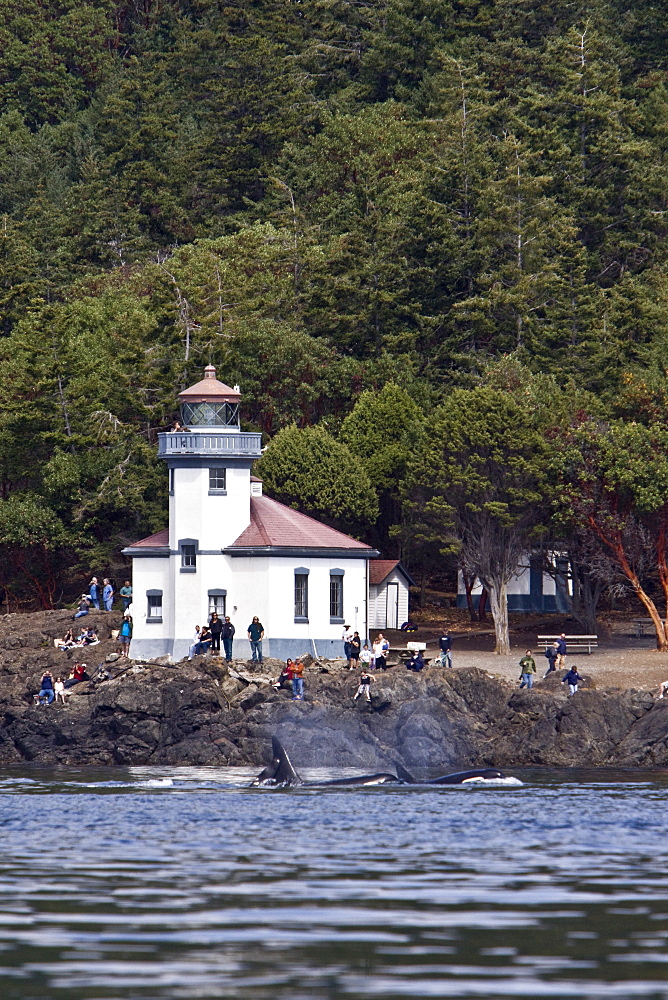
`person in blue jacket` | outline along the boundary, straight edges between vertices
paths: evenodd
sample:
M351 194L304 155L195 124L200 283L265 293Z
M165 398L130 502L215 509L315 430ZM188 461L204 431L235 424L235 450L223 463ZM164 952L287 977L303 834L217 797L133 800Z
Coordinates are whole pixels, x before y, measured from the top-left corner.
M574 695L578 690L578 683L584 679L577 673L577 668L574 664L562 679L562 683L568 683L569 689L569 696Z

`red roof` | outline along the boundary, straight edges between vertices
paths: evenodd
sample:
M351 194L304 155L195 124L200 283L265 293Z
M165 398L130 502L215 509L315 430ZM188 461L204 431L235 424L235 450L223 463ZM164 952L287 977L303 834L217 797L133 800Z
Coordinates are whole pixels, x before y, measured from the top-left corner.
M369 581L370 585L378 585L383 582L386 578L395 568L399 566L399 560L375 560L370 564L369 571Z
M216 379L215 375L216 369L210 364L205 370L205 377L197 383L179 393L179 399L192 402L215 401L220 402L224 401L237 402L241 399L239 390L232 388Z
M142 547L146 548L159 547L164 547L169 545L169 532L167 528L161 531L136 542L132 543L132 548Z
M266 496L250 498L251 523L229 548L266 547L278 547L321 548L359 550L360 554L372 552L372 547L342 533L310 517L288 507Z

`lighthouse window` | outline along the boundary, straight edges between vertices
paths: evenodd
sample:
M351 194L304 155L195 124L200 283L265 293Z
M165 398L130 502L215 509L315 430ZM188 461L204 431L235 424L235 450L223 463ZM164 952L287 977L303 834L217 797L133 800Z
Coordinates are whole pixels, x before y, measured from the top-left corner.
M343 576L332 573L330 576L330 622L343 622Z
M182 542L180 546L181 556L181 572L196 572L196 559L197 545L193 542Z
M219 467L209 468L209 491L220 493L226 491L226 469Z
M294 581L294 603L295 607L294 616L296 622L308 622L308 574L295 572Z

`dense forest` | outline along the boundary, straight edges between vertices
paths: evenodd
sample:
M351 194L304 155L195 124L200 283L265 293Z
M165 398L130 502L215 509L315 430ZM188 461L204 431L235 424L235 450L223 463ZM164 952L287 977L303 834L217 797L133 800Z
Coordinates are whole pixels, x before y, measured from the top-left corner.
M0 582L8 608L69 600L88 569L121 568L123 544L165 526L165 472L156 461L155 436L175 414L175 396L212 361L224 381L242 385L245 426L262 430L269 445L260 469L273 495L367 538L420 574L440 573L445 562L485 581L503 646L503 591L519 551L567 552L575 615L591 628L599 596L625 586L643 601L665 647L659 602L668 596L668 294L666 162L668 158L668 10L647 0L548 3L543 0L238 0L41 0L0 2Z

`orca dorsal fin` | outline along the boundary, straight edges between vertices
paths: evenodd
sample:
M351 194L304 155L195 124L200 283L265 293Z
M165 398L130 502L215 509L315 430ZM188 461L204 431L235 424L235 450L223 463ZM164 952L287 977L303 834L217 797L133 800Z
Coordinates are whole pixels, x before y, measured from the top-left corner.
M274 780L279 784L283 784L287 786L297 786L303 783L301 778L294 768L285 749L275 735L272 739L272 749L273 757L279 760L279 764L274 775Z
M395 768L397 776L400 780L406 783L413 784L419 783L411 773L399 762L395 762Z

